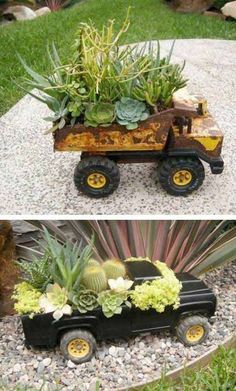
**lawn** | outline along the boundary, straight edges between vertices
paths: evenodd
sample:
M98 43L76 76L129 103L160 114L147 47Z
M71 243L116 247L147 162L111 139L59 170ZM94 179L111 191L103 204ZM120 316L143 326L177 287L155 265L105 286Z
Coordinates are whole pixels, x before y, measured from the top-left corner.
M195 14L183 14L175 13L161 0L85 0L71 8L47 15L34 20L23 22L17 22L8 26L0 27L0 115L5 112L21 98L23 94L12 80L19 82L20 78L24 73L16 55L17 50L28 64L34 67L38 71L47 73L49 69L47 59L45 55L45 48L48 42L54 41L58 47L61 55L65 60L70 51L79 22L92 19L96 26L101 27L103 23L112 18L117 20L117 29L126 15L127 8L130 4L133 8L131 15L131 26L124 43L128 43L153 39L188 38L203 38L236 39L235 22L225 22L217 19Z
M205 370L205 368L182 375L179 381L175 383L165 377L160 381L151 385L136 389L130 390L131 391L236 391L236 385L235 373L236 367L236 349L227 350L222 348L219 353L215 355L210 365Z

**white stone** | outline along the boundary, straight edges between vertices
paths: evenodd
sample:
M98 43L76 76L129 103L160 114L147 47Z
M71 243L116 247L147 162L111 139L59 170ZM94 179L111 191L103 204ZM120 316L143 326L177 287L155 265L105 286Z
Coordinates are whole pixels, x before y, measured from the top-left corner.
M42 16L51 12L50 8L45 6L46 7L42 7L36 10L35 13L37 17L40 16Z
M47 358L43 359L42 363L43 363L45 367L49 366L50 365L52 360L50 359L52 358Z
M70 360L68 360L67 364L68 368L72 368L71 369L76 367L76 365Z
M232 18L236 19L236 1L231 1L233 2L226 3L221 9L222 13L226 16L232 17Z
M36 13L28 7L27 7L23 5L14 5L16 6L11 6L6 9L3 13L3 17L7 19L9 18L9 15L12 19L21 20L28 20L36 18Z
M118 355L118 350L115 346L111 346L109 349L109 355L114 356L112 357L117 357Z
M21 370L21 365L18 363L14 365L13 370L15 372L20 372Z

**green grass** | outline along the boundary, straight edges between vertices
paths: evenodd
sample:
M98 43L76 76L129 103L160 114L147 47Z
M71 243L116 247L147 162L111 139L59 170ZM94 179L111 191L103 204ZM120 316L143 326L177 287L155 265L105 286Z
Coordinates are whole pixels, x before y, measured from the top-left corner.
M132 391L204 391L236 391L236 379L235 375L236 371L236 349L226 350L222 348L220 352L214 357L212 362L207 368L192 372L187 373L182 376L179 383L175 384L170 380L167 379L163 376L162 380L149 386L145 386L141 388Z
M6 111L22 97L23 93L11 80L19 81L24 72L16 56L17 50L27 63L38 71L47 73L49 70L45 50L47 43L53 41L57 44L60 53L64 59L70 54L74 36L80 22L92 19L95 25L100 28L108 19L116 19L118 28L120 27L129 5L133 6L131 17L131 26L126 36L124 43L128 43L153 39L190 38L203 38L236 39L235 23L222 21L217 19L195 14L183 14L175 13L161 0L86 0L71 8L60 11L56 13L52 13L31 21L19 22L0 28L0 115Z

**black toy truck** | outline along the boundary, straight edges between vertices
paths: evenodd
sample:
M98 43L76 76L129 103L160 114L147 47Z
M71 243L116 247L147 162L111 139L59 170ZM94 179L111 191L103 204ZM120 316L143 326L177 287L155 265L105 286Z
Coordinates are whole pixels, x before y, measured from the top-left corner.
M203 281L187 273L180 273L175 276L182 282L182 288L180 294L180 306L176 311L171 307L167 307L163 313L158 313L154 310L149 310L143 311L135 307L129 308L124 305L121 315L115 315L110 318L106 318L102 312L101 307L85 314L84 315L75 310L71 316L64 316L60 320L56 321L51 314L41 314L35 315L31 320L28 315L22 316L23 328L26 340L25 341L27 347L34 346L52 348L59 344L62 352L65 357L78 364L90 360L94 354L96 347L96 341L99 341L112 338L122 338L148 332L155 332L167 330L174 332L180 341L189 346L193 346L206 340L210 328L209 323L213 321L216 308L216 298L212 291L207 287ZM129 262L128 267L129 275L134 282L134 286L141 283L158 278L160 275L156 267L150 262L141 261L139 262Z

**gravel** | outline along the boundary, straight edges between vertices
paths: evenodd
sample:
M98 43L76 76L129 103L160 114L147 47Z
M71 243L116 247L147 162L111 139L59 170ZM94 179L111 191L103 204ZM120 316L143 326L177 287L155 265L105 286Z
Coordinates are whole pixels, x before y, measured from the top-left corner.
M232 41L195 39L196 40L177 40L174 51L173 60L179 62L186 60L186 66L184 72L189 81L189 88L191 92L203 94L208 99L210 110L215 117L225 135L224 148L222 153L225 163L225 169L222 175L212 175L208 166L206 166L206 178L202 187L196 192L184 199L168 195L156 181L156 164L138 164L120 165L121 175L121 182L117 192L105 199L91 199L81 194L76 190L73 181L73 171L79 160L79 153L53 153L53 144L51 135L43 135L49 124L42 119L50 114L45 106L28 95L15 105L10 111L0 118L1 137L0 142L1 157L0 166L0 213L13 215L24 214L47 214L51 215L60 214L101 214L105 215L112 214L156 214L165 215L170 214L227 215L236 213L236 174L234 157L236 148L235 129L236 125L235 108L236 102L235 83L236 42ZM169 50L171 41L160 41L163 54Z
M63 390L90 391L95 390L96 379L100 380L102 391L114 391L124 387L128 387L139 382L147 382L158 376L164 368L168 370L175 369L190 360L197 358L214 346L220 343L235 331L236 309L236 263L232 263L227 266L207 274L203 277L205 281L213 289L218 298L218 308L216 314L216 321L211 328L209 337L204 344L193 347L185 347L172 335L165 333L154 335L147 333L143 336L139 336L125 340L116 340L100 343L95 357L89 362L77 366L63 358L58 348L50 351L44 350L28 350L24 347L22 330L19 317L15 316L3 318L0 324L0 378L9 385L19 383L40 389L43 383L48 391L53 391L58 383Z

